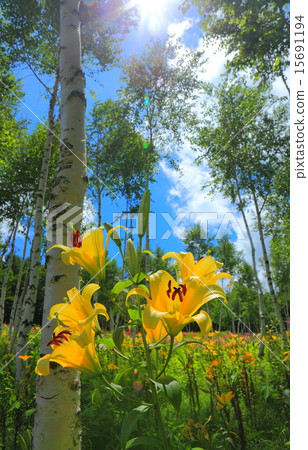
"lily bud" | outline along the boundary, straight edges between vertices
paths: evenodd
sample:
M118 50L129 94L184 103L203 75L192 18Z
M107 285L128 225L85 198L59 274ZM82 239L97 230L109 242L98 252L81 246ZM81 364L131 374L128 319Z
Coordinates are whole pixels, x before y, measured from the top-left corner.
M139 238L143 237L147 229L149 220L150 206L150 193L149 189L146 189L144 193L139 207L138 216L138 234Z
M138 257L136 249L132 239L128 238L127 241L126 247L127 253L127 257L128 267L132 277L138 273Z
M121 239L118 233L114 228L113 231L110 237L111 237L115 244L120 248L121 248ZM112 225L106 222L104 222L104 228L106 229L107 233L113 228Z

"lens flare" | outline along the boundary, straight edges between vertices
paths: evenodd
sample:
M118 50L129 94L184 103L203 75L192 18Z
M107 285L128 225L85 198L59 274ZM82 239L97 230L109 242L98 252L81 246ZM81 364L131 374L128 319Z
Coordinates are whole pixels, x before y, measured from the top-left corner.
M94 6L96 2L96 0L82 0L82 2L86 7L90 8Z
M138 394L142 392L144 387L142 382L140 381L135 381L132 386L133 387L133 391Z

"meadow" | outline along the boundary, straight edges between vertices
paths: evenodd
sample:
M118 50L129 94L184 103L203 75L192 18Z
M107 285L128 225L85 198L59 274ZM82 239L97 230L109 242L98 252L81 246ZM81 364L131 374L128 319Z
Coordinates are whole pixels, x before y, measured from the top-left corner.
M263 339L265 350L263 358L258 358L259 336L248 334L241 335L215 331L209 333L205 339L197 332L184 333L184 342L175 345L167 370L160 379L159 399L170 449L274 449L280 450L289 446L289 353L286 349L282 350L280 334L270 330ZM80 418L83 430L82 446L84 450L143 448L157 448L153 439L158 435L151 403L150 384L146 369L140 333L127 329L124 333L122 342L116 346L110 333L103 333L96 339L97 351L104 375L108 382L121 387L122 395L118 395L97 378L81 374L81 405ZM37 376L34 371L39 355L40 327L32 327L27 355L23 359L27 375L20 385L15 384L15 363L8 351L8 328L4 327L0 343L0 360L2 369L0 373L0 448L30 450L35 402L35 385ZM168 342L155 347L151 351L157 372L163 369L168 356Z

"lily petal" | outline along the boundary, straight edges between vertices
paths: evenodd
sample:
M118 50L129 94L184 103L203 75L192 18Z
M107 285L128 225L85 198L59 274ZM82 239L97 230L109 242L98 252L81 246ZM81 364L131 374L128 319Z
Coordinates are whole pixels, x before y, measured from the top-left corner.
M158 324L161 320L163 316L167 314L167 312L162 312L158 311L155 309L149 304L148 304L144 307L143 320L143 324L145 329L150 329L154 330L157 326Z
M47 376L50 374L50 368L49 364L50 354L44 356L39 359L36 366L35 371L38 375Z
M128 299L130 297L133 295L138 295L142 296L149 302L151 302L151 300L147 294L144 289L140 288L135 288L131 290L130 291L126 297L126 303L125 303L127 307L129 306Z
M168 311L173 309L173 305L171 297L172 296L168 297L166 293L168 288L168 284L170 280L172 286L178 285L174 279L167 271L160 270L155 273L149 276L149 280L151 293L151 304L156 310L161 311Z
M200 329L202 335L204 335L208 333L211 330L212 326L212 321L209 315L206 311L203 310L199 312L199 314L193 316L194 321L197 323Z

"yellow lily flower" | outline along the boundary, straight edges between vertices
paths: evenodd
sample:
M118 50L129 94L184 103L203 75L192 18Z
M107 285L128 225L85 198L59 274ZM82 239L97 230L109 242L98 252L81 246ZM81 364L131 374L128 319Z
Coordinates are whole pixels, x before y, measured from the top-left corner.
M26 361L30 358L34 358L33 357L32 355L20 355L22 356L18 356L18 358L23 360Z
M38 360L35 371L38 375L46 376L50 374L50 361L55 362L64 367L70 367L91 375L100 375L102 371L95 349L94 338L94 332L90 330L84 331L80 334L73 334L62 327L57 327L53 334L53 339L49 344L53 350L51 354L46 355ZM90 323L86 326L90 329Z
M215 394L216 397L219 403L217 403L216 408L217 406L217 410L219 410L221 409L229 403L230 403L234 395L232 391L227 392L229 393L218 395L219 394Z
M62 325L72 331L77 331L81 333L83 329L87 324L91 323L93 328L100 331L100 327L97 318L98 314L104 315L107 320L109 319L105 306L97 302L93 307L91 303L91 297L100 287L96 284L87 284L80 294L76 286L67 292L69 303L60 303L53 306L50 310L49 320L56 318L60 321Z
M78 235L78 241L73 239L73 246L72 248L62 245L55 245L46 251L48 252L54 248L59 248L62 250L61 257L63 261L66 265L73 265L76 263L85 269L91 276L96 278L99 281L105 281L105 264L107 247L113 231L122 226L118 226L110 229L107 234L105 246L104 245L104 236L103 231L104 227L102 227L86 232L82 239Z
M148 279L150 285L151 299L142 288L138 288L132 289L127 296L127 300L132 295L140 295L147 299L147 303L144 308L143 321L143 326L148 333L150 329L152 334L156 338L160 321L170 336L176 337L187 324L195 321L199 326L202 334L206 334L212 328L212 323L208 314L203 310L196 314L200 307L212 299L219 297L225 299L225 292L219 285L215 284L206 285L202 280L197 277L190 277L185 279L183 283L178 284L169 273L161 270L149 276Z
M148 344L152 344L157 342L161 340L167 334L166 330L161 321L159 321L154 329L148 328L143 322L143 327L145 328L146 334L147 332L146 339ZM176 339L180 342L182 339L182 333L180 333L180 335L176 336Z
M179 263L180 267L180 273L182 281L191 276L202 278L205 283L208 284L216 283L218 279L223 278L228 278L232 280L232 275L223 272L215 274L215 272L223 266L223 263L218 262L213 258L209 256L204 257L200 259L195 263L194 257L191 252L187 253L183 252L178 253L172 252L168 252L161 258L164 260L168 258L173 258Z

